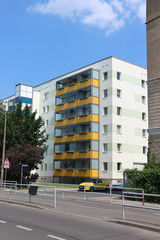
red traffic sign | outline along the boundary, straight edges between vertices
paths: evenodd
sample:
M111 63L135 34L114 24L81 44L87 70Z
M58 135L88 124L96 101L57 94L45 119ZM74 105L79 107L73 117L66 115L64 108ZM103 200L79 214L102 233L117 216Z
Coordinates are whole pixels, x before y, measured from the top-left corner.
M3 164L4 165L6 165L10 166L11 165L8 159L7 157Z

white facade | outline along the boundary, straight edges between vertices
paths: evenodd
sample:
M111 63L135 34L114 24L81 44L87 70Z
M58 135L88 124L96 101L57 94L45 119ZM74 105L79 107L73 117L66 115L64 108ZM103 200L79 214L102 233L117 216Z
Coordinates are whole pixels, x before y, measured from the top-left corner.
M41 116L44 120L47 135L49 133L49 138L47 143L48 147L43 164L39 168L38 172L39 176L39 181L49 182L53 182L53 170L54 166L53 162L54 148L54 135L55 103L56 81L63 79L91 68L99 70L99 147L99 177L108 179L110 183L123 180L123 171L127 168L131 169L136 168L141 169L147 161L147 147L148 143L147 132L148 125L147 100L147 87L146 83L147 77L147 70L135 65L113 57L109 57L80 69L44 83L33 88L32 99L32 109L37 111L37 116Z

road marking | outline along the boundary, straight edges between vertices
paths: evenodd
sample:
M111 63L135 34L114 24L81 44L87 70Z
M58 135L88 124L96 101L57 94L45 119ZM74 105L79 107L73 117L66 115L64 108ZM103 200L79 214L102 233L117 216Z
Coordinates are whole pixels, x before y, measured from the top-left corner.
M48 237L53 238L59 240L65 240L67 239L56 237L58 236L51 235L47 235Z
M19 228L24 229L22 230L32 231L32 229L24 227L24 226L17 225L16 227Z
M0 220L0 223L8 223L6 221Z

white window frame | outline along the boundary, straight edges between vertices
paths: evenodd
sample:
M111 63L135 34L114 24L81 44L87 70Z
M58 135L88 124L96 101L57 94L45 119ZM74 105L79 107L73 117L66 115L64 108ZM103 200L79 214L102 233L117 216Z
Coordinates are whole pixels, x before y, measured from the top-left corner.
M146 87L146 83L145 80L142 79L141 82L141 87L144 88Z
M117 89L117 97L120 98L121 98L121 94L122 96L121 91L122 93L121 89Z
M103 143L103 152L108 152L108 143ZM106 150L105 148L106 145Z
M103 162L103 171L108 171L108 162ZM105 168L105 166L106 166L106 167Z
M104 89L103 92L103 97L106 98L108 97L108 89ZM105 90L106 92L106 97L105 94Z
M142 96L142 104L146 104L146 97L144 96Z
M103 114L104 116L108 115L108 107L103 107ZM105 110L106 108L106 112L105 114Z
M117 75L116 78L117 76L117 80L121 80L121 72L117 71Z
M103 125L103 132L104 134L108 133L108 125ZM105 130L106 127L106 132Z
M147 152L147 147L145 146L143 146L143 154L145 154L146 156Z
M145 121L146 121L146 113L144 112L142 112L142 120Z
M103 73L103 76L104 80L108 80L108 72L107 71Z
M147 137L147 133L146 129L142 129L142 137L146 138Z
M121 143L117 143L117 152L120 153L122 152L122 144Z
M117 116L121 116L122 114L122 108L121 107L117 107Z
M117 134L122 134L122 125L117 125Z
M122 163L121 162L117 162L117 171L122 171ZM121 167L118 167L119 166Z

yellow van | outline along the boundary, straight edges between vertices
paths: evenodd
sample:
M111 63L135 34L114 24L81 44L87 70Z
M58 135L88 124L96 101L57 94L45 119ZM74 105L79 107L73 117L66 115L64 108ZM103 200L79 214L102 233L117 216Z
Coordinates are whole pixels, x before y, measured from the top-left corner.
M87 191L93 192L94 190L98 191L99 190L106 190L106 187L110 185L109 184L107 180L105 179L92 179L87 182L83 182L79 185L79 189L80 191L84 191L84 187L86 192Z

